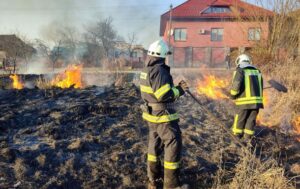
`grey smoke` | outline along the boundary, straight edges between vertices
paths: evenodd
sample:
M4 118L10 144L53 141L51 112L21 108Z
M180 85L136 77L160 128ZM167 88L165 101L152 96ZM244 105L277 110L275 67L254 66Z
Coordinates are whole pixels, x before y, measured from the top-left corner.
M48 25L52 22L57 20L64 24L72 25L84 31L86 25L95 21L100 18L105 18L111 16L114 20L113 24L120 35L126 38L127 34L132 32L136 33L139 40L144 46L148 46L151 42L159 37L159 20L161 14L168 10L170 3L177 5L185 0L161 1L146 0L142 1L138 0L84 0L54 0L50 1L42 0L0 0L1 15L0 20L1 26L0 33L8 33L17 29L19 31L32 38L37 38L41 37L40 29Z

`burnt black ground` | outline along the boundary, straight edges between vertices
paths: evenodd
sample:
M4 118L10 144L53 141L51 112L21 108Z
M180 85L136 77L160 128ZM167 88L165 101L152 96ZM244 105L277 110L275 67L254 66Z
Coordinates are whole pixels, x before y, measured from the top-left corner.
M147 183L146 167L147 125L141 118L139 107L141 102L138 88L131 84L126 84L121 87L90 87L83 89L61 89L55 88L46 90L34 89L12 90L0 90L0 188L9 188L20 181L18 188L145 188ZM231 171L238 160L239 148L233 145L230 139L222 129L211 120L191 98L186 95L177 103L181 119L181 125L184 149L182 156L182 179L191 184L193 188L208 188L212 187L217 170L222 167ZM279 164L285 167L289 177L295 176L289 170L292 164L299 162L299 144L293 138L265 127L258 127L258 141L261 157L276 157ZM229 129L233 118L233 105L227 101L214 101L202 96L198 96L204 106L212 111ZM224 179L224 183L230 181ZM235 174L227 176L229 178Z

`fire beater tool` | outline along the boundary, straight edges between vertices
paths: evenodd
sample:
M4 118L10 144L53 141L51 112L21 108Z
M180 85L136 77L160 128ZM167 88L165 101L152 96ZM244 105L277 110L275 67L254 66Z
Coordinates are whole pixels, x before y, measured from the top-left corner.
M281 84L278 82L272 79L268 81L268 82L270 86L268 86L263 88L264 90L267 89L274 88L276 91L286 93L288 92L288 89L282 84ZM222 93L228 97L230 98L231 95L230 94L226 89L222 88L221 89Z
M288 89L283 85L276 81L272 79L267 82L271 85L270 86L263 88L266 89L273 88L280 92L287 93L288 91Z

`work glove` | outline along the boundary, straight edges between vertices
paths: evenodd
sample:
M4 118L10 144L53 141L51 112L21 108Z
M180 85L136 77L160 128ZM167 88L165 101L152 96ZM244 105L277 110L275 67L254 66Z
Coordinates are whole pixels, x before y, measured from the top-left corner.
M189 90L188 84L183 80L179 82L178 86L179 86L185 91Z
M186 90L188 90L189 89L187 83L184 81L180 81L182 82L179 82L178 86L175 87L179 90L180 95L179 93L179 97L180 96L184 95Z

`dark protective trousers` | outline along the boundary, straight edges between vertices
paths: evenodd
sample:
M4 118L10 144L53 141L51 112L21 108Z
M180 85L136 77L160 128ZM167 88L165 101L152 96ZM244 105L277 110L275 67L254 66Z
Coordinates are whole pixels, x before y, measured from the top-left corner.
M181 133L178 123L178 121L173 121L166 123L156 124L148 122L149 126L149 136L147 169L148 177L151 182L155 182L158 179L162 177L161 169L162 167L161 157L164 151L164 160L163 164L164 168L164 175L163 179L165 188L174 188L179 186L179 164L181 153L182 144Z
M238 108L237 113L235 116L233 125L232 130L234 134L243 137L243 136L246 138L252 137L255 133L255 131L256 119L259 112L259 109L239 109Z

